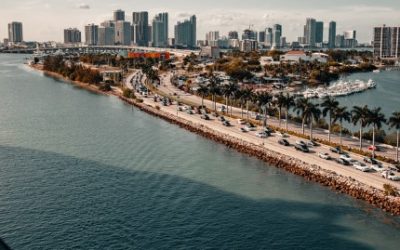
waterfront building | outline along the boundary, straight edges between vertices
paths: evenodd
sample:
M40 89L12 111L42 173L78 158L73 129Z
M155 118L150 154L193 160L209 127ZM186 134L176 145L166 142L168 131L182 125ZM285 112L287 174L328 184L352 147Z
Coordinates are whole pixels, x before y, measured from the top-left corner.
M322 21L318 21L316 22L316 26L315 43L319 44L318 43L322 44L323 43L324 31L324 23Z
M230 31L228 34L228 39L239 39L239 36L237 31Z
M115 28L113 27L102 27L102 26L98 28L98 45L114 45L115 43Z
M9 43L19 43L23 42L23 24L20 22L13 22L8 24L8 35Z
M374 57L377 59L400 60L400 27L388 27L384 25L380 27L374 27L373 38Z
M76 28L67 28L69 29L64 29L64 44L74 44L81 43L81 32Z
M93 24L89 24L85 26L85 44L88 45L97 45L98 39L98 25Z
M125 13L124 11L119 9L120 10L115 10L113 14L113 19L115 22L118 21L125 21Z
M242 36L242 40L257 40L257 32L249 29L245 29L243 32Z
M315 47L316 39L316 20L313 18L307 18L306 20L306 24L304 28L304 30L305 44L309 46L310 47Z
M344 35L336 35L335 40L335 47L338 48L343 48L344 46Z
M328 48L333 48L335 47L336 31L336 22L332 21L329 24L329 31L328 44Z
M134 44L138 45L139 46L148 46L149 42L148 31L149 24L148 17L148 12L144 11L142 12L133 12L132 14L133 18L132 25L134 28L135 33L134 36Z
M168 13L158 13L154 18L152 24L152 36L153 46L156 47L167 47L168 45L168 17Z
M272 47L275 48L279 48L281 43L282 30L282 26L279 24L275 24L273 27L273 42Z
M195 14L188 19L177 23L174 28L175 38L175 46L187 48L195 48L197 40L196 37L197 22Z
M265 41L265 45L269 47L272 47L273 43L273 29L271 28L266 28L265 34L266 33Z
M115 24L115 44L120 45L131 45L131 26L130 22L124 21L116 21Z
M356 31L354 30L347 30L349 31L345 31L343 32L344 38L345 39L356 39Z

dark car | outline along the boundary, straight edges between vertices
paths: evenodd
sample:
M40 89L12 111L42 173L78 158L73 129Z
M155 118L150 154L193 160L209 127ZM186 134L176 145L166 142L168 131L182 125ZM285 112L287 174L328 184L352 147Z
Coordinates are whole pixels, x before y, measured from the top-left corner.
M341 158L336 158L335 161L340 164L343 165L347 166L351 165L350 162L347 161Z
M201 114L201 119L208 120L210 120L210 118L207 114L203 114L202 116Z
M227 127L230 127L231 125L229 121L225 120L225 122L224 120L222 124Z
M280 145L288 146L291 144L285 139L280 139L278 142Z
M381 166L382 164L382 163L373 158L366 157L362 159L364 160L363 161L367 163L369 163L373 165L377 165Z
M342 154L343 152L340 147L331 147L330 150L331 152L339 154Z
M301 151L305 153L308 153L309 152L309 148L306 146L298 144L296 144L295 147L296 150Z
M225 118L222 116L220 116L219 119L222 123L223 122L225 121Z

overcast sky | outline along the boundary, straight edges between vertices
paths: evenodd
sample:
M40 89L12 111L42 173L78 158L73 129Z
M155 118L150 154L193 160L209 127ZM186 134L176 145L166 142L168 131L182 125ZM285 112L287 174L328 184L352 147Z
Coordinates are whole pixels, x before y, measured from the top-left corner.
M258 31L279 22L283 27L283 34L290 42L303 34L303 26L307 17L312 17L325 22L326 29L323 40L327 40L327 25L330 20L337 20L337 33L353 29L357 30L357 37L360 42L370 42L372 34L372 27L383 24L400 26L400 0L279 0L140 0L20 0L1 0L0 17L0 38L7 37L7 23L14 21L22 21L24 26L24 40L51 41L63 41L63 28L76 27L82 30L84 25L88 23L99 23L104 20L111 18L114 9L125 9L127 19L131 21L132 11L149 11L150 19L158 12L170 12L170 36L173 36L173 25L179 20L193 14L197 15L198 21L198 39L204 39L205 33L212 30L219 30L221 35L226 35L229 30L236 30L240 32L250 25L254 25L254 29Z

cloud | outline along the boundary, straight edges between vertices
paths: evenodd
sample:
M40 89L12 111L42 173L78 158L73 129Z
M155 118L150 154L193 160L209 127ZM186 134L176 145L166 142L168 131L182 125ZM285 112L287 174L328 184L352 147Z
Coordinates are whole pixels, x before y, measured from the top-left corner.
M90 9L90 6L88 4L82 3L78 5L78 8L81 9Z

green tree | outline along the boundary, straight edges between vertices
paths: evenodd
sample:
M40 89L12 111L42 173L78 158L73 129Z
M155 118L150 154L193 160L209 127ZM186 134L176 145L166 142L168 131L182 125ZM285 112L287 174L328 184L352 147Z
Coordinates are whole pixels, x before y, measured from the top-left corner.
M373 153L373 157L375 157L375 133L377 129L381 129L382 125L386 122L385 115L381 112L381 108L379 107L380 108L375 108L370 111L368 118L368 124L373 126L373 135L372 142L373 150L372 148Z
M399 162L399 143L400 125L400 112L394 112L391 117L390 117L388 122L390 127L396 129L396 161Z
M202 98L202 108L204 105L204 99L207 95L208 97L209 92L209 88L205 85L200 85L198 89L197 90L197 94L201 96Z
M368 121L370 112L371 112L367 105L363 106L365 107L355 106L354 106L351 113L352 113L352 121L354 125L360 124L359 125L359 149L362 150L363 142L363 130L367 125L368 127Z
M343 121L345 121L350 122L351 118L351 114L348 110L347 112L347 107L336 107L333 111L332 115L334 123L338 121L339 121L340 127L340 145L342 145L342 139L343 125Z
M332 126L333 112L338 108L339 104L340 103L333 98L329 96L328 96L324 98L322 104L321 102L322 112L322 113L325 118L328 114L328 121L329 119L328 127L329 125L328 131L329 129L328 136L328 140L330 143L331 139Z

